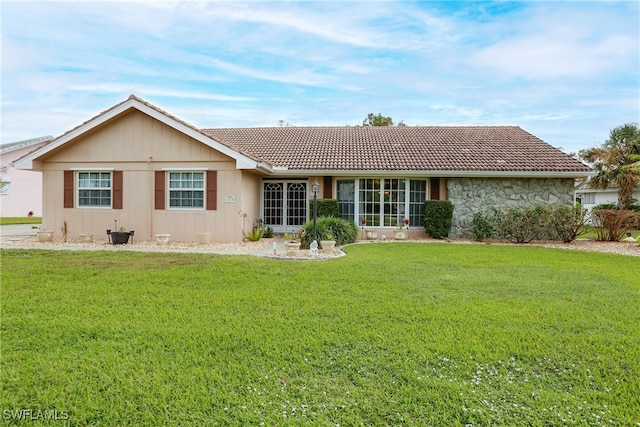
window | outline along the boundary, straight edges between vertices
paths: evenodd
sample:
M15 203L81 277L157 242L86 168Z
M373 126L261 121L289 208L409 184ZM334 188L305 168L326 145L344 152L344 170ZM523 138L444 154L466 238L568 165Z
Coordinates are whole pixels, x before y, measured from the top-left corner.
M423 226L424 206L424 202L426 201L427 187L426 181L422 180L410 180L409 191L409 218L411 227Z
M337 196L341 218L354 221L360 226L362 218L366 219L366 225L370 227L382 226L391 227L404 224L404 218L409 218L409 225L413 227L423 227L424 202L427 196L427 180L410 180L402 178L364 178L349 180L337 180Z
M399 224L403 224L404 219L406 216L405 212L406 206L405 202L406 198L405 184L406 180L404 179L385 179L384 182L383 198L384 208L384 226L396 226Z
M9 167L8 165L6 166L1 166L0 169L0 195L6 195L10 194L11 190L11 180L6 177L5 174L9 171Z
M337 197L340 217L347 220L354 221L355 219L355 180L337 180Z
M0 195L7 195L11 194L11 181L6 179L2 180L0 180Z
M77 172L78 192L78 207L106 207L110 208L112 204L112 172Z
M359 192L359 215L366 220L366 226L378 226L381 224L380 217L380 206L381 184L381 179L362 179L358 181L360 185Z
M169 172L169 208L204 208L204 172Z

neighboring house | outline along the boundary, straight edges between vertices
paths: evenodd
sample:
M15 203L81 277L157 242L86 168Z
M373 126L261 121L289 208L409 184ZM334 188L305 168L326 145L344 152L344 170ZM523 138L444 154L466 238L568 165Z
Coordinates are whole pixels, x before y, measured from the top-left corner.
M581 206L589 211L596 205L607 204L617 204L618 200L618 191L617 187L602 189L589 188L587 184L583 183L576 187L575 194L575 199ZM640 203L640 188L637 188L634 192L632 197L637 200L634 204Z
M309 209L313 181L319 182L318 198L337 198L341 215L360 226L361 218L367 218L366 227L380 229L378 235L391 234L396 224L408 217L411 237L425 237L422 217L424 201L428 199L449 199L455 206L452 236L470 236L473 213L495 207L545 205L573 205L574 179L591 175L590 168L518 127L510 126L460 127L291 127L224 129L198 129L133 95L127 99L59 137L46 146L16 162L16 167L43 171L43 227L57 230L67 220L70 239L82 232L92 232L106 238L105 229L114 228L114 222L136 232L136 238L149 240L157 233L169 233L174 241L195 241L198 233L210 232L214 241L241 242L243 229L250 230L257 219L261 219L277 233L297 230L314 215Z
M18 170L13 167L12 162L41 147L53 139L52 135L32 139L2 144L0 148L1 165L4 171L0 179L3 183L0 190L0 217L26 217L31 211L34 216L42 216L42 173L25 170Z

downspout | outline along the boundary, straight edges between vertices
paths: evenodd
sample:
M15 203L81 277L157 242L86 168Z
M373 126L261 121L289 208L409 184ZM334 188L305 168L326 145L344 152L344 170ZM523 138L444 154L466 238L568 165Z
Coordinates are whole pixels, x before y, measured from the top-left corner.
M152 240L153 233L154 227L153 223L154 209L154 198L155 190L154 188L155 182L151 167L152 156L149 156L147 161L148 169L148 177L150 185L149 186L150 191L149 192L150 196L149 217L149 240Z

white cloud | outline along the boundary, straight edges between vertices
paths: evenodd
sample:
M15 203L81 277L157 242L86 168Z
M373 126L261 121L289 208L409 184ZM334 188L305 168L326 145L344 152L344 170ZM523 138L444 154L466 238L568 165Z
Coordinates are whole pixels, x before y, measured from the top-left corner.
M617 69L638 66L638 56L639 44L637 35L638 19L637 7L635 17L615 15L603 4L591 5L592 10L588 13L578 5L567 3L540 3L512 18L517 22L524 20L524 24L506 27L504 22L489 24L486 29L498 31L496 40L481 48L471 56L471 64L492 70L496 75L506 78L522 78L530 80L561 78L579 79L593 77Z
M200 91L183 91L171 89L167 89L145 85L136 85L136 86L117 83L113 84L105 83L107 84L79 85L72 85L68 87L68 91L77 92L115 94L120 94L133 93L138 96L177 98L195 100L219 101L230 102L247 102L256 101L253 97L231 96Z
M327 4L317 3L310 8L303 3L301 8L296 7L293 3L258 3L249 4L231 3L213 3L208 5L206 12L209 18L217 20L241 21L264 26L274 32L284 32L292 30L301 34L307 34L328 41L360 47L381 48L398 47L383 31L374 31L364 22L371 13L378 15L387 12L387 4L368 4L366 8L359 9L356 5L351 5L345 11L341 3L331 3ZM354 9L359 12L354 14Z
M380 112L411 124L517 124L540 137L550 135L554 145L576 144L623 122L640 121L639 90L638 4L631 2L254 2L132 2L7 2L2 9L2 140L17 140L45 134L60 134L134 93L195 126L242 126L275 125L280 118L294 125L339 125L360 123L368 112Z
M482 50L475 55L475 62L479 65L492 69L498 74L514 77L522 77L533 80L560 77L580 78L600 73L617 67L621 61L628 62L629 53L637 48L637 43L630 37L613 36L594 43L589 43L578 37L570 31L560 28L551 31L543 35L528 35L522 38L499 43Z

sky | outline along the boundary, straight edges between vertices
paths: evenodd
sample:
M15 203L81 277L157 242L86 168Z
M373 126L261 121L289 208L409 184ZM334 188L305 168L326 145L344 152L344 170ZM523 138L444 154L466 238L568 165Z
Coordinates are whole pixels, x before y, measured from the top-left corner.
M408 125L516 125L570 154L603 143L616 125L640 122L640 2L634 1L483 1L380 1L264 2L209 1L45 2L0 0L1 32L1 143L7 143L47 135L58 136L134 94L196 127L325 126L360 125L369 113L381 114Z

